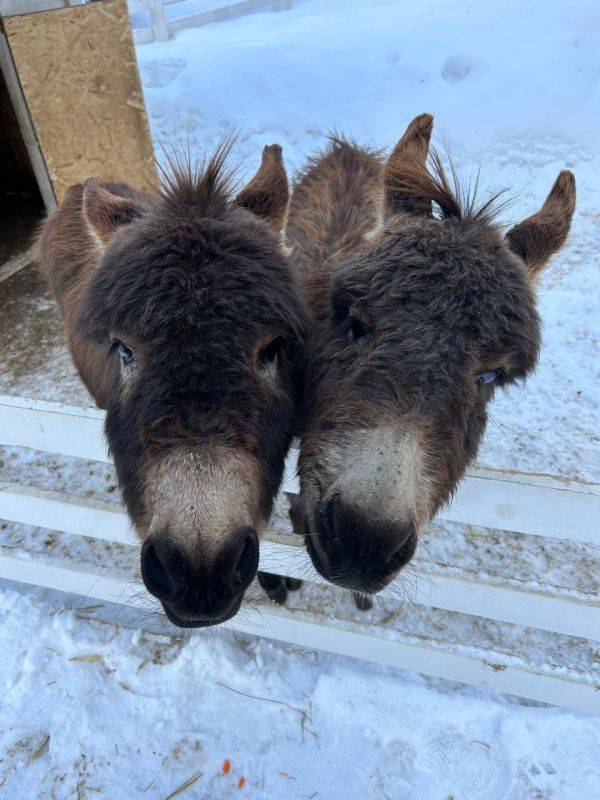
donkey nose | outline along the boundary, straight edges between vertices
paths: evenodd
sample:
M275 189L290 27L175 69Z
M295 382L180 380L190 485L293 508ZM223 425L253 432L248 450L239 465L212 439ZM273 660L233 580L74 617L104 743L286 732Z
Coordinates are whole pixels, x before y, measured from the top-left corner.
M317 510L315 517L316 538L307 536L307 546L315 566L322 576L334 583L348 589L372 593L383 589L410 560L414 554L417 542L417 527L414 521L374 519L345 501L338 495L332 495Z
M251 527L245 527L227 535L224 545L214 554L208 547L204 553L201 543L196 546L193 557L179 545L167 531L149 536L142 545L141 562L142 576L147 589L162 602L165 611L170 620L181 627L195 627L216 624L230 618L239 608L245 591L257 573L259 556L258 539L256 532Z

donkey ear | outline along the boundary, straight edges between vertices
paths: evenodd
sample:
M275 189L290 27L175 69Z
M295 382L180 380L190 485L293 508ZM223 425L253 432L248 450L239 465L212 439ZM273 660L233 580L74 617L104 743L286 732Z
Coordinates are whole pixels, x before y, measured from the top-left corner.
M258 171L252 179L236 198L236 203L262 218L270 224L278 231L283 228L289 197L288 180L283 161L281 145L276 144L264 146L261 165Z
M421 114L412 121L390 155L384 170L384 194L385 210L387 214L406 213L424 215L431 215L431 201L420 196L417 191L409 193L405 190L410 183L411 175L417 175L424 170L429 150L429 144L433 126L433 116L429 114Z
M144 209L135 199L116 194L107 188L102 182L100 178L88 178L83 185L83 191L82 208L84 217L91 232L101 245L105 245L113 234L118 228L128 224L143 214Z
M575 208L576 194L575 178L572 172L565 170L560 173L540 211L528 218L511 229L506 236L509 248L523 260L533 275L537 274L546 264L551 256L563 246L568 235Z

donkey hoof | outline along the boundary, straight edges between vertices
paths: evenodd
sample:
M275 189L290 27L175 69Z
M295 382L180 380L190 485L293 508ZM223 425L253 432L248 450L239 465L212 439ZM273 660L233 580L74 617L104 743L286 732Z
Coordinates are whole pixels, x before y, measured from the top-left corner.
M270 573L258 572L258 579L259 583L271 601L279 605L283 605L286 601L288 592L286 584L286 579L282 576L277 575Z
M358 610L363 611L369 610L373 608L373 602L370 596L368 595L357 592L353 592L353 596L355 604Z
M267 591L267 595L271 601L279 605L284 605L287 599L288 592L285 581L282 577L279 583L276 588Z
M285 577L285 584L287 589L292 592L296 592L301 588L303 581L295 578Z

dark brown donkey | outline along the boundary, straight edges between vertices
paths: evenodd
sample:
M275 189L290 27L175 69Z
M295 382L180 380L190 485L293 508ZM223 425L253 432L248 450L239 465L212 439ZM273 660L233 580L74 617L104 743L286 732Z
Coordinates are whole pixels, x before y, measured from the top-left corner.
M266 146L259 172L237 197L232 197L225 162L230 145L222 145L200 175L175 165L172 179L158 196L143 195L123 184L106 183L94 178L72 187L60 207L45 223L40 242L41 264L60 306L72 357L84 382L100 407L107 409L106 433L129 514L142 540L141 569L146 588L161 601L170 620L181 627L212 625L234 616L258 567L258 534L268 518L281 475L295 417L306 315L300 292L280 239L288 201L288 186L279 145Z
M541 210L503 235L494 221L493 202L479 209L447 180L438 158L433 155L433 175L425 167L433 119L427 114L414 120L385 163L373 153L336 139L324 156L311 162L293 190L287 229L288 240L305 275L316 323L308 344L308 362L299 471L302 490L293 513L317 570L333 583L368 594L382 589L414 555L419 528L450 498L467 466L475 457L486 423L486 408L496 389L524 378L536 365L540 343L540 320L536 310L535 283L541 269L566 240L575 206L575 183L571 172L561 172Z

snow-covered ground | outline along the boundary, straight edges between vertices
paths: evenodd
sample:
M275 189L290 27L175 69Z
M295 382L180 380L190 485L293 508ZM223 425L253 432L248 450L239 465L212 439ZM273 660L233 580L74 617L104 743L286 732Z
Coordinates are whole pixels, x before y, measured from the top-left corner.
M340 797L404 800L589 800L600 796L600 720L347 659L218 632L184 638L155 624L145 631L128 627L115 611L88 607L58 610L65 598L39 592L28 594L0 586L0 798L165 798L194 778L176 797L216 800L227 797L336 800ZM423 111L435 112L437 144L446 143L462 173L480 170L483 187L507 188L517 197L509 213L514 221L538 209L560 168L573 168L578 181L578 207L570 242L546 273L539 293L545 336L540 368L524 387L498 397L480 462L600 481L598 427L600 292L600 153L600 11L596 2L423 0L419 3L389 0L295 0L291 11L262 13L177 34L171 42L138 46L138 59L156 148L180 144L204 151L233 127L240 128L241 173L252 173L264 143L280 142L293 172L333 128L375 145L391 147L412 117ZM538 571L557 585L597 594L597 548L571 547L558 551L522 536L517 558L493 566L503 579L534 580ZM89 465L77 475L68 461L40 462L6 450L0 473L9 480L24 474L46 486L111 497L115 481L109 467ZM449 530L427 542L432 558L457 563L461 546L468 550L464 569L486 570L486 554L502 545L491 537ZM440 613L426 617L415 607L411 626L469 639L469 619ZM53 533L23 531L8 525L3 540L9 546L64 547ZM573 642L540 638L537 655L550 662L561 647L568 649L573 670L587 663ZM501 650L511 627L494 625L479 635ZM186 10L213 5L212 0L186 0Z
M120 800L163 799L195 775L198 780L180 797L207 800L236 797L288 800L386 800L534 800L594 800L598 795L599 720L552 708L528 706L448 683L256 639L197 636L191 639L137 631L87 619L86 608L61 612L14 591L5 591L0 612L4 681L0 761L0 796L18 800L73 798Z

